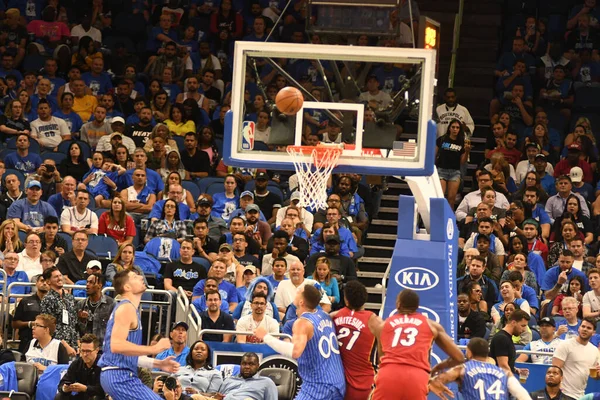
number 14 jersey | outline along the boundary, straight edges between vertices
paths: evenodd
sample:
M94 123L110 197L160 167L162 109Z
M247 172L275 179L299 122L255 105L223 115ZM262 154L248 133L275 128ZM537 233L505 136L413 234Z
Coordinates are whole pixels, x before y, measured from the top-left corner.
M404 315L397 314L390 317L386 320L381 334L381 343L384 354L381 360L380 368L384 368L388 365L404 365L425 370L428 374L430 371L430 353L433 340L433 333L430 328L426 317L417 313Z

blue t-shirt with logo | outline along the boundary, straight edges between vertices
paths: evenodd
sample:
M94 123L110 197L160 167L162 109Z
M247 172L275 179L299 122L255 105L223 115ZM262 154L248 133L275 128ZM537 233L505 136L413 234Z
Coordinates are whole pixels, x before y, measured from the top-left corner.
M40 200L36 205L32 205L27 199L21 199L14 202L9 208L7 214L7 219L19 218L22 223L28 226L35 227L43 227L45 217L50 216L58 217L57 216L56 212L52 206L46 202Z
M34 153L28 153L28 155L24 157L19 156L16 151L5 156L5 167L8 169L15 169L20 171L26 174L33 173L42 165L42 161L39 155Z
M239 205L239 197L235 196L231 198L226 197L225 191L220 193L216 193L213 197L213 204L211 214L216 217L219 217L228 222L233 212L238 209Z
M109 92L113 87L111 80L108 74L104 72L100 73L99 76L94 76L91 71L81 74L81 78L91 90L93 95L96 96L100 94L104 94Z
M238 303L239 301L237 291L234 285L229 282L223 280L219 285L219 292L221 296L222 301L226 301L229 303ZM201 280L194 286L193 291L193 297L198 296L204 296L204 290L205 280Z
M73 133L79 132L83 124L80 116L74 112L70 112L69 114L65 114L60 110L52 114L56 117L62 119L65 121L70 132Z

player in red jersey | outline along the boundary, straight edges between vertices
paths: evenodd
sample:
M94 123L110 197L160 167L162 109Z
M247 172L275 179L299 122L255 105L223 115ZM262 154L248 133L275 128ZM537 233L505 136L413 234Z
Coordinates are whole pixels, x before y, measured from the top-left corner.
M397 308L397 313L389 317L376 328L375 332L380 348L381 359L380 368L375 380L375 389L372 396L372 400L426 400L429 389L428 383L431 371L430 360L431 347L434 342L451 357L435 366L434 370L440 370L450 368L465 362L463 354L439 323L430 320L416 311L419 306L419 296L413 290L405 289L398 296L396 304Z
M346 391L345 400L367 400L372 390L375 374L373 359L376 340L373 332L379 324L384 322L371 311L365 311L363 307L367 300L368 294L364 285L357 280L347 282L344 291L345 303L346 307L332 314L336 328L341 355L344 366L346 382Z

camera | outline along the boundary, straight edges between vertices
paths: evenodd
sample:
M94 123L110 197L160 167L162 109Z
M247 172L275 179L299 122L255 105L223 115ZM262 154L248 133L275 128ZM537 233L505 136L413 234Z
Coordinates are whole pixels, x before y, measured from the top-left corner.
M507 210L505 214L505 216L511 218L513 217L513 213L512 210Z
M114 172L118 171L118 166L114 165L113 165L111 169L112 172Z
M164 382L164 386L169 390L173 390L178 386L178 382L176 378L172 377L167 377Z
M53 165L48 164L44 164L44 166L47 172L49 173L53 173L55 170L55 166Z

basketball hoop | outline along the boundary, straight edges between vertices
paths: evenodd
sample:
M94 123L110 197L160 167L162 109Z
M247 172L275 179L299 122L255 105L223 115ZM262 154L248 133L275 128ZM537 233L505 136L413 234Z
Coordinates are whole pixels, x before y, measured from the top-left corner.
M322 209L327 207L327 183L333 169L337 164L343 149L340 145L321 145L317 146L288 146L287 151L293 161L297 175L301 197L300 204L306 208L314 210Z

